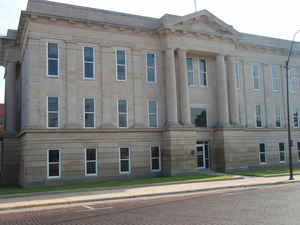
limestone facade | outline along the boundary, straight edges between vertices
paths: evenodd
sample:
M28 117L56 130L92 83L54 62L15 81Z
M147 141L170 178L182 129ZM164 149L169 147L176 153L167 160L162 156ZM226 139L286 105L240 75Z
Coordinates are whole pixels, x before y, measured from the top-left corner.
M17 183L23 186L51 185L133 177L162 176L200 172L202 167L220 171L227 171L271 167L284 167L288 166L285 64L290 46L289 41L241 33L205 10L184 16L165 15L158 19L38 0L29 0L27 11L22 11L18 31L9 31L7 37L0 37L0 64L6 66L5 115L5 134L2 141L2 183ZM292 88L290 94L293 141L293 157L295 166L300 165L300 115L296 114L300 108L299 88L300 64L300 49L296 48L290 63ZM49 128L49 97L58 97L58 128ZM49 43L58 45L57 75L49 77ZM49 150L59 150L59 176L49 177ZM94 99L93 128L85 128L85 114L84 99ZM86 149L95 149L96 173L91 176L87 174L87 158ZM93 49L92 65L93 77L85 77L85 46ZM200 128L194 125L192 116L195 110L206 110L206 124ZM120 128L120 115L119 100L126 100L126 128ZM125 79L118 79L118 64L125 67ZM156 102L156 111L151 113L149 101ZM118 52L124 53L125 62L118 62ZM129 149L124 159L119 149ZM159 146L158 156L150 151ZM148 66L148 54L155 62ZM149 78L149 69L153 71L154 77ZM124 173L122 166L129 171ZM284 150L279 143L284 143ZM152 169L158 163L158 168Z

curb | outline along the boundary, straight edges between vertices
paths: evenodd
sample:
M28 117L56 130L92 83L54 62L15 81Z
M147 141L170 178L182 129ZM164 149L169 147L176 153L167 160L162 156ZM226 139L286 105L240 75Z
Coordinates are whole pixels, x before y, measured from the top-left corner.
M10 210L23 209L48 206L74 204L85 203L103 201L123 200L130 199L135 199L149 197L168 196L178 194L185 194L201 192L214 191L228 189L248 188L251 187L259 187L277 185L295 183L299 183L300 181L296 180L292 180L294 181L283 181L268 183L261 184L239 185L234 185L222 187L206 188L202 189L198 189L187 191L183 191L169 192L153 194L148 194L136 195L120 197L102 198L93 199L85 200L75 200L58 203L53 202L51 203L38 203L29 205L21 206L15 206L7 207L4 209L0 209L0 213L3 212Z
M114 190L129 189L142 187L161 186L174 185L179 184L200 183L212 182L225 181L237 180L246 179L242 176L237 176L233 177L216 179L212 179L194 180L183 181L167 182L162 183L146 184L142 184L134 185L126 186L128 185L121 186L97 188L86 188L71 190L52 191L46 192L37 192L21 194L16 194L0 195L0 199L4 199L17 198L36 196L51 195L60 194L75 193L99 191Z

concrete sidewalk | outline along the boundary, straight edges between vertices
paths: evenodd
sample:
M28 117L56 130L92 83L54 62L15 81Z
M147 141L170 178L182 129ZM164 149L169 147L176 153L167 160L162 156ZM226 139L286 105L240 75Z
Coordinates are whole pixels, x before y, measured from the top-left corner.
M202 182L182 183L158 185L154 186L130 187L121 187L107 190L91 190L56 193L44 193L36 195L9 197L10 198L0 196L0 212L3 211L15 209L20 209L45 206L79 203L101 201L146 197L163 196L177 194L192 193L225 189L260 186L281 184L299 182L300 180L300 175L295 175L295 181L288 181L288 176L268 177L269 178L261 177L241 177L244 179L238 179L239 175L234 178L236 179L224 180L217 180Z

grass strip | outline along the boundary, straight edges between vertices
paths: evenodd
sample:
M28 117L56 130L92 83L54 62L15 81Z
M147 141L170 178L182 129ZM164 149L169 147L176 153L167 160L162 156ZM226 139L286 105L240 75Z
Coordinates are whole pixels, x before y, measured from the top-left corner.
M287 174L289 173L289 169L269 169L265 170L261 170L247 171L246 171L235 173L238 175L251 176L262 177L270 175L274 175ZM300 169L293 169L294 174L295 173L300 172Z

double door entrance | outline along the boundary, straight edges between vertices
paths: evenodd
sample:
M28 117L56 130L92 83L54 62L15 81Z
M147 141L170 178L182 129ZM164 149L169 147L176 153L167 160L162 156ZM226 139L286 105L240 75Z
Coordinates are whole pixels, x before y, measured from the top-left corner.
M197 153L197 167L200 168L210 168L210 158L208 142L202 142L196 145Z

